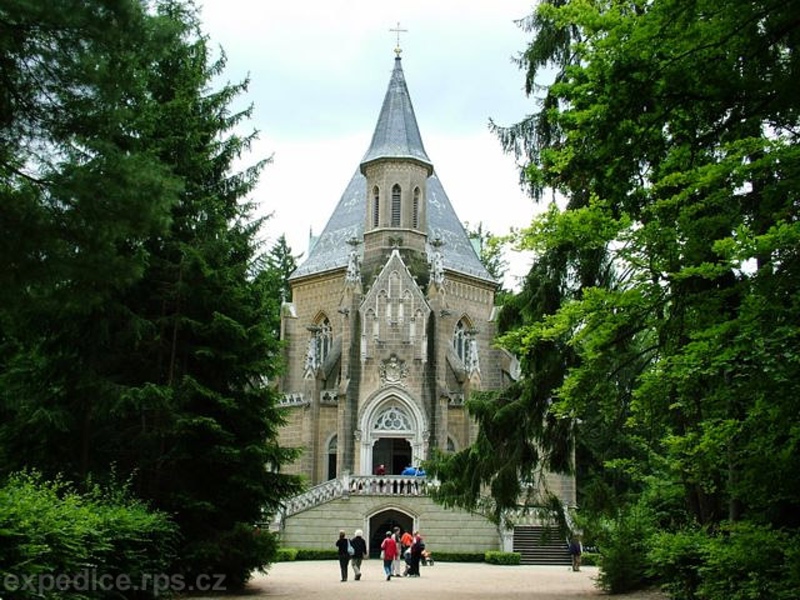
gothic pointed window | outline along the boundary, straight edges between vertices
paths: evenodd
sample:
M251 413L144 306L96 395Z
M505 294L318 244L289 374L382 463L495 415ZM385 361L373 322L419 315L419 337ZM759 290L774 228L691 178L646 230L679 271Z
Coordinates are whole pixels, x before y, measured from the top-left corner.
M399 227L401 224L401 187L396 183L392 188L391 203L391 227Z
M373 208L372 223L374 228L377 228L379 225L380 203L380 196L379 189L376 185L373 189Z
M304 377L309 378L313 377L324 362L332 346L333 340L333 334L329 319L324 315L314 325L307 328L312 334L308 341L305 360L304 371Z
M456 326L453 337L453 343L456 353L465 366L470 376L480 374L478 342L477 335L478 331L472 327L466 317L460 319Z
M327 451L328 463L327 467L328 471L328 480L337 478L337 466L338 444L338 436L334 435L329 442Z
M412 215L412 229L419 229L419 209L420 199L421 193L419 187L415 187L413 196Z

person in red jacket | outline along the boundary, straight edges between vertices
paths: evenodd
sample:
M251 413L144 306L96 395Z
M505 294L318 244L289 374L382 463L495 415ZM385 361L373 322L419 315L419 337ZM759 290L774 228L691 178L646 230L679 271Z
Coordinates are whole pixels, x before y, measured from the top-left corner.
M392 568L393 562L399 555L399 549L391 531L387 531L385 539L381 542L381 555L383 559L384 571L386 575L386 580L389 581L392 575Z

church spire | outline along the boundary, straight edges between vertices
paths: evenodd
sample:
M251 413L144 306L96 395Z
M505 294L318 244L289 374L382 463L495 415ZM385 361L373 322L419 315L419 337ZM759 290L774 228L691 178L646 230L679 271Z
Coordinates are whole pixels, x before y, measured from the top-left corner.
M365 281L381 267L394 249L427 257L427 241L439 238L447 244L434 273L438 281L445 269L488 282L495 282L481 262L434 171L433 164L425 152L403 72L401 58L397 56L371 143L323 230L308 253L308 257L289 278L292 282L339 269L353 280L360 278ZM348 241L354 238L361 240L357 257ZM425 269L426 262L418 261L418 267Z
M393 70L370 146L360 163L360 169L363 174L368 164L383 159L406 159L422 164L427 170L429 176L433 171L433 166L425 151L403 72L400 55L397 53ZM401 31L398 26L397 33Z

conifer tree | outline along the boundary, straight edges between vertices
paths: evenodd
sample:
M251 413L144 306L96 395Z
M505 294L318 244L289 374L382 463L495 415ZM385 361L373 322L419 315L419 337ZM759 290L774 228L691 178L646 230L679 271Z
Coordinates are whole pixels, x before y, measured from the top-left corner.
M100 1L72 3L53 14L23 2L4 15L18 32L8 40L9 82L18 86L2 98L12 107L1 134L5 231L20 238L2 271L11 301L1 308L0 407L3 417L0 446L3 471L31 466L78 481L131 474L135 492L176 518L183 537L175 569L185 574L224 573L229 586L240 585L275 555L275 538L255 526L298 489L298 481L278 472L294 452L277 445L277 429L282 422L271 381L277 372L277 305L254 280L259 225L248 200L264 161L236 173L233 162L248 150L255 134L237 135L251 111L231 112L232 101L246 90L247 82L212 88L225 66L224 56L214 60L191 3L162 1L149 13L138 1L107 3ZM40 95L53 101L53 113L37 111L35 100ZM280 285L282 274L269 270L261 276ZM14 146L20 131L29 136Z

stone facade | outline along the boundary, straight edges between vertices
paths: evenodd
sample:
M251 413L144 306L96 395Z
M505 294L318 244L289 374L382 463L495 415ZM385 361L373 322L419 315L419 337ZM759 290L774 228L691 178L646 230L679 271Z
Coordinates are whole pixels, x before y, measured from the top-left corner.
M434 450L458 451L474 441L477 431L463 404L474 390L499 389L517 377L516 360L491 344L496 332L494 299L497 283L484 268L444 192L424 151L398 57L370 148L317 243L291 278L292 300L283 307L282 332L286 369L281 381L287 422L280 435L282 445L303 448L302 456L285 471L304 476L312 490L306 497L315 499L279 521L284 544L305 547L328 547L339 528L371 530L392 522L422 530L436 538L437 547L453 550L485 550L503 547L503 535L483 517L441 509L424 494L350 494L349 483L354 476L368 488L383 464L388 478L401 477L402 469L430 458ZM575 503L569 480L553 480L553 485Z

